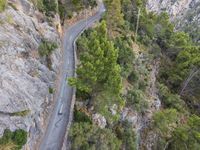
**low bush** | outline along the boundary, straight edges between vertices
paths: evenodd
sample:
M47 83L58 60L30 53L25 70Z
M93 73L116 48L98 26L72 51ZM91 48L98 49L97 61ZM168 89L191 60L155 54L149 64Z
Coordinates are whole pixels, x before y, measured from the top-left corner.
M20 150L21 148L27 141L27 132L21 129L17 130L16 130L13 135L12 138L12 139L14 142L15 143L19 146Z
M167 86L166 86L163 84L158 84L157 87L158 85L159 92L159 96L161 99L161 101L165 108L173 108L179 111L183 111L181 112L185 111L185 106L184 102L180 97L179 95L171 93Z
M50 16L52 12L52 14L59 12L58 11L58 4L57 0L50 0L50 3L49 0L43 0L43 3L45 11L47 16Z
M99 150L119 150L121 146L121 142L112 131L112 130L104 128L102 129L97 126L85 122L81 122L79 123L74 123L70 129L69 136L70 141L71 139L71 150L90 150L94 149Z
M49 93L52 94L54 93L54 89L50 87L49 88Z
M74 111L74 121L77 122L86 122L92 124L92 121L90 117L85 114L85 113L80 111L75 108Z
M0 12L3 12L5 9L7 4L7 0L0 0Z
M143 112L148 108L148 103L145 99L145 93L143 91L139 90L130 90L127 95L126 98L126 105L131 107L135 110L142 113Z
M23 148L22 147L27 141L27 132L21 129L15 130L17 131L12 132L8 129L7 128L4 132L3 138L2 136L0 139L0 147L4 147L6 145L13 145L13 146L15 150L19 150Z
M131 73L128 77L128 81L132 84L138 83L136 82L139 80L139 76L138 72L134 69L133 70Z
M42 12L44 12L44 9L43 0L32 0L33 3L35 7L37 7L38 10Z
M77 89L76 92L76 98L82 101L87 101L85 100L91 99L91 95L90 95L86 92L81 91Z
M43 40L40 45L38 49L39 51L40 56L44 57L42 56L48 56L57 48L58 48L57 44L56 43L45 40Z
M177 109L166 109L159 111L154 114L153 117L153 127L156 131L161 137L165 137L168 138L172 133L176 127L179 119L179 115L177 111L175 110Z
M23 111L15 112L10 115L13 116L23 116L21 117L28 115L30 112L30 110L25 110Z
M37 7L38 10L44 13L48 16L52 15L58 12L58 5L57 0L32 0L33 4Z
M116 135L118 139L122 141L123 148L129 150L136 150L136 135L132 127L131 123L128 122L128 121L125 121L121 122L119 124L115 125L114 130Z
M122 77L127 78L131 73L133 69L133 64L135 57L134 52L133 54L132 46L131 48L132 41L130 37L126 37L127 36L123 37L120 37L119 39L119 37L114 40L115 47L118 49L118 59L117 61L121 68L121 73Z

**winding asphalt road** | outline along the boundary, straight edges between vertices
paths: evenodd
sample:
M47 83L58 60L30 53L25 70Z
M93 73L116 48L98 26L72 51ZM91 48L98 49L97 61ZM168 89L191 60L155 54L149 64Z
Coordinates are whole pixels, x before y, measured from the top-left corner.
M65 33L64 40L64 53L63 60L64 58L63 68L62 81L59 95L53 111L49 121L48 127L46 131L45 135L42 141L39 149L42 150L61 150L62 145L66 131L66 128L69 122L70 114L71 103L72 103L73 88L69 86L66 82L66 81L68 77L73 77L75 74L75 59L74 48L74 44L76 40L80 34L82 32L90 26L96 21L98 21L101 17L105 9L103 4L100 4L100 6L98 12L93 16L78 22L74 25L69 28ZM63 108L62 115L57 114L61 110L61 105Z

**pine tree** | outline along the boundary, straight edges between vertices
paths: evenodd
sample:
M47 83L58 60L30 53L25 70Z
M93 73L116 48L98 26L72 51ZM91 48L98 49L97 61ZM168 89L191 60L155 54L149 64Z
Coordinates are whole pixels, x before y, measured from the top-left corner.
M114 46L113 42L109 41L106 33L107 33L106 25L105 21L102 21L102 22L95 30L91 32L87 35L87 39L83 46L85 50L81 55L80 58L80 62L81 62L77 69L77 72L78 78L72 78L69 80L70 84L75 86L81 91L83 91L91 94L91 95L95 94L104 90L108 90L112 93L118 95L121 89L121 86L120 67L117 63L118 53L117 49Z

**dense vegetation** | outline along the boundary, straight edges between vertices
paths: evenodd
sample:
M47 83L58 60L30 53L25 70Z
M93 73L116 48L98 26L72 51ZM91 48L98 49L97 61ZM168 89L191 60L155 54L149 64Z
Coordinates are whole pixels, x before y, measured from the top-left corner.
M58 48L57 44L56 43L45 40L42 40L41 44L40 44L38 49L39 51L40 56L43 56L41 57L46 56L52 55L51 54L56 48Z
M110 149L115 150L119 150L121 146L127 149L134 150L136 146L135 143L135 134L131 126L128 122L119 122L113 127L103 128L103 129L93 124L89 115L84 112L83 110L75 108L74 115L74 124L73 124L69 134L70 139L72 143L71 148L73 150L81 149L86 150L91 149L110 150Z
M159 77L160 82L165 84L170 89L172 93L176 93L180 95L184 99L188 106L194 109L194 110L198 110L199 104L199 90L200 90L198 77L199 73L200 59L199 53L200 51L200 47L195 44L186 33L182 32L174 32L173 25L169 21L168 17L166 13L162 13L158 16L152 13L146 13L144 5L140 0L132 3L133 6L136 10L140 8L141 9L141 13L139 25L139 35L138 40L149 48L150 52L152 52L156 57L161 55L161 67ZM134 28L136 25L136 21L135 14L132 18L126 8L124 11L125 17L130 19L129 20L130 27L131 29L134 23ZM128 8L130 3L126 3L128 4L122 7Z
M173 24L170 23L168 15L164 13L157 15L151 12L147 12L145 8L145 0L105 0L107 11L101 24L97 27L84 33L82 37L78 40L78 50L80 57L80 64L77 69L77 73L78 77L70 79L70 84L78 88L77 96L80 101L89 100L87 107L94 106L94 111L99 113L106 117L108 124L104 131L99 129L90 121L86 123L74 121L76 122L72 128L71 137L74 149L85 149L91 149L96 147L98 143L91 142L102 133L104 138L110 137L112 144L116 144L113 149L118 149L122 148L129 149L136 149L136 141L135 134L128 122L120 121L117 113L114 118L109 109L113 104L117 104L118 110L123 107L126 106L144 115L148 107L146 91L149 80L149 69L148 64L153 61L160 61L160 70L157 79L157 86L162 104L162 109L154 114L148 129L144 132L153 131L156 135L155 142L151 148L157 150L163 149L170 150L183 150L191 149L197 150L200 146L200 114L199 110L200 106L200 85L199 75L200 59L200 47L195 43L193 43L189 35L183 32L175 32ZM142 54L144 60L139 61L135 59L135 55L132 50L132 45L135 40L143 46L147 51ZM122 79L128 81L131 86L130 90L126 94L122 93ZM98 145L98 149L112 149L106 141L104 146ZM81 136L84 145L77 139L79 134L86 134L88 132L88 137ZM140 9L138 27L137 29L138 13ZM121 145L117 145L115 140L119 140ZM145 149L141 143L140 147ZM138 34L136 39L136 29ZM77 134L73 134L76 130Z
M198 149L200 146L200 137L198 136L200 132L199 123L200 97L199 93L200 89L199 71L200 63L200 47L192 42L191 38L184 32L175 32L173 26L169 21L169 19L166 13L161 13L159 16L152 13L147 13L145 9L145 2L139 0L135 1L123 0L127 3L122 3L124 16L128 21L129 29L134 31L136 26L137 18L135 14L131 14L136 12L140 9L141 11L138 32L138 41L148 47L150 53L154 55L155 58L161 58L161 63L158 81L159 95L161 99L164 110L162 110L154 114L152 127L157 133L158 137L153 149L171 149L169 150L178 149L182 150L185 149ZM135 11L129 11L134 8ZM133 5L131 8L129 4Z
M40 11L45 14L45 15L49 17L53 17L58 13L60 17L62 25L63 25L65 19L70 19L73 15L73 13L78 13L85 8L89 8L89 7L93 8L93 7L97 6L97 4L96 0L31 0L38 9Z
M71 85L76 86L78 91L87 95L91 99L90 103L94 105L96 110L106 115L110 114L107 109L107 107L114 103L121 104L122 102L119 96L122 85L121 86L120 67L117 63L118 51L114 46L113 42L109 41L107 35L107 31L105 22L103 21L96 29L92 31L90 30L86 32L78 42L78 47L81 52L80 59L81 63L78 67L76 73L77 71L78 78L73 78L69 80ZM101 101L103 97L104 101Z
M92 123L91 119L87 118L88 114L84 111L78 110L75 111L74 119L75 123L72 127L70 134L70 138L72 142L72 149L120 149L121 147L132 150L136 149L136 139L134 130L132 129L132 125L127 122L120 121L120 111L125 105L129 105L141 112L147 107L145 100L140 100L141 97L144 97L145 87L146 86L143 80L146 77L138 75L141 70L136 70L134 66L136 59L131 47L133 42L133 38L126 35L126 31L120 27L124 24L123 14L121 12L121 5L120 1L113 1L111 2L107 1L106 4L111 10L108 9L109 12L113 11L117 11L118 13L107 13L103 21L94 29L87 30L77 41L77 46L80 62L80 63L76 71L78 77L69 79L69 83L77 88L77 98L85 103L88 99L89 101L87 107L94 107L94 111L103 115L106 119L107 123L107 127L102 129ZM130 91L129 97L122 94L122 78L126 79L130 78L130 82L134 82L135 87ZM114 105L118 106L115 115L110 110L110 108ZM142 66L145 64L137 62ZM121 29L124 33L119 33ZM133 91L134 88L139 91Z
M118 150L120 147L121 143L115 135L116 134L113 134L111 130L107 129L102 129L94 125L88 123L82 122L80 123L74 123L72 129L70 133L70 137L71 135L73 141L71 149L74 150L80 149L83 150L97 149L106 150L110 150L110 149L114 150Z
M168 15L164 12L158 15L151 12L147 12L145 6L145 0L104 0L107 11L99 25L92 29L87 30L78 40L78 52L80 63L76 69L77 77L69 79L69 83L77 88L77 99L85 104L87 110L75 109L74 116L74 122L69 134L73 150L84 149L116 150L123 149L134 150L138 145L135 131L129 122L120 120L120 112L125 106L145 116L145 112L149 107L147 100L147 90L150 70L148 66L153 61L160 61L160 66L157 81L158 94L162 104L162 108L154 114L148 127L143 134L146 135L151 131L156 134L154 141L151 148L155 150L165 149L166 150L198 150L200 146L200 52L200 46L192 41L191 37L187 33L174 31L174 25L170 23ZM74 12L78 12L84 8L95 7L97 4L95 0L67 0L63 1L59 0L32 0L37 8L47 16L52 18L58 12L62 20L71 18ZM21 149L26 142L27 138L27 133L21 129L14 132L6 129L3 136L0 140L0 146L6 148L11 145L12 149ZM57 47L55 43L43 40L38 48L40 56L46 60L51 70L51 65L50 56ZM106 119L107 125L105 128L101 128L94 124L90 113L95 113L103 115ZM144 52L139 53L143 60L136 59L133 47L134 42L144 47ZM0 0L0 12L5 10L7 2L6 0ZM129 87L126 93L123 93L124 81L127 82ZM26 115L27 111L23 111L12 115ZM115 112L111 111L111 106L116 106ZM53 93L53 89L49 88L49 93ZM194 37L197 33L189 33ZM140 144L141 147L145 149L145 145Z
M9 149L18 150L22 149L22 147L27 141L27 132L21 129L15 130L17 131L11 132L10 130L6 129L4 132L3 138L2 136L0 139L0 150L1 148L4 149Z
M58 10L58 0L32 0L32 1L39 10L40 11L44 13L48 16L54 16L56 12L57 14Z
M38 48L39 55L44 58L45 58L45 59L47 63L48 68L51 69L52 69L52 64L50 56L51 56L52 52L58 48L58 47L57 43L48 41L44 39L43 39L40 44ZM50 90L49 92L54 92Z
M93 7L97 6L96 0L67 0L63 1L59 0L58 3L59 12L61 19L61 20L66 19L70 19L72 16L74 11L75 13L76 11L76 13L85 8L89 8L89 7L93 8Z

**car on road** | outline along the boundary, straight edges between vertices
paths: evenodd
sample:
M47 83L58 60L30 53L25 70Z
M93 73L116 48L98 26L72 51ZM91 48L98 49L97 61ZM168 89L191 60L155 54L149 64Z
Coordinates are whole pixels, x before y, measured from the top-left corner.
M58 112L58 115L62 115L63 113L63 105L62 103Z

